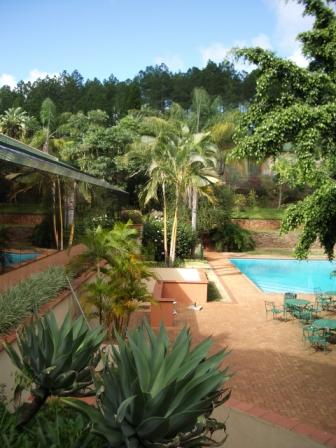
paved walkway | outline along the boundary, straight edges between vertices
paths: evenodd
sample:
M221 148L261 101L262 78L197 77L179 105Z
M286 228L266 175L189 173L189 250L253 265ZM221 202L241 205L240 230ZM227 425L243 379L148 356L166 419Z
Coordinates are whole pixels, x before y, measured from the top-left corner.
M262 293L228 261L228 255L212 252L207 252L206 257L231 298L232 303L214 302L206 304L201 312L193 312L184 308L179 310L177 321L178 328L187 323L191 327L195 342L209 335L213 336L215 350L227 345L232 351L226 361L235 373L231 381L232 392L235 399L254 404L291 418L296 418L302 422L336 434L336 346L330 353L316 352L303 344L301 324L297 321L283 322L265 318L264 300L270 297L278 303L282 303L282 296Z

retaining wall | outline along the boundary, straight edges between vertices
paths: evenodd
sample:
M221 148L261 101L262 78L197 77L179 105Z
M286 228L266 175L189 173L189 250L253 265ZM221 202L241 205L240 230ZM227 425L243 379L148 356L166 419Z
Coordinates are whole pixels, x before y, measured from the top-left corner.
M26 278L35 273L45 271L48 267L53 266L60 265L62 266L67 265L72 257L80 254L85 250L85 246L81 244L79 245L73 246L69 253L67 250L55 252L51 254L36 260L26 263L22 266L20 266L4 274L0 275L0 292L5 290L13 286L22 280Z

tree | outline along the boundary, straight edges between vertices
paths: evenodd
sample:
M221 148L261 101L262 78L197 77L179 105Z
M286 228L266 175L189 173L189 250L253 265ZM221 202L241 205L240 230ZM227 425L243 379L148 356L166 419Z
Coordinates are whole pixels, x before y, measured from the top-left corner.
M164 221L164 248L166 262L168 258L168 250L167 223L168 219L167 208L167 187L171 190L173 197L173 215L169 254L169 262L172 266L175 262L176 242L179 214L179 208L187 192L196 189L198 193L206 194L205 187L216 180L216 174L214 170L216 162L216 149L211 142L210 133L193 133L183 118L183 110L177 105L173 105L166 117L145 117L143 122L147 135L142 136L127 157L128 160L138 159L139 169L146 171L149 180L145 188L144 200L147 204L152 198L157 199L158 194L162 194Z
M27 113L20 107L12 108L5 111L3 115L0 116L0 131L5 134L11 137L16 139L20 139L24 134L25 126L25 122L27 117Z
M314 16L315 21L312 29L297 36L303 45L303 51L309 62L309 69L301 68L289 60L281 59L271 52L259 48L239 50L238 54L258 66L258 77L256 94L247 113L243 114L235 136L236 146L233 154L239 158L249 157L260 161L270 157L277 157L289 153L292 159L291 181L298 185L307 185L313 190L306 198L288 208L282 226L284 232L303 227L296 250L296 255L301 258L306 257L312 244L318 239L329 258L333 258L336 239L336 151L335 126L336 106L335 102L336 88L336 14L323 0L299 0L304 6L304 13Z

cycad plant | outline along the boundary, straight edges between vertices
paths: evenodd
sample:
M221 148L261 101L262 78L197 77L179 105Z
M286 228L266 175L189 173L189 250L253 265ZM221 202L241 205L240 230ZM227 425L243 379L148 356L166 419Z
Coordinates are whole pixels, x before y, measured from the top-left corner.
M88 395L93 393L87 389L92 385L92 371L96 366L100 358L98 350L105 336L105 332L100 328L89 330L85 321L82 316L73 322L69 313L68 313L60 328L57 324L54 314L50 313L41 319L37 319L28 326L24 328L18 336L18 352L10 345L5 345L5 349L14 364L31 383L31 389L32 401L21 406L18 411L18 425L23 426L34 416L49 396Z
M229 379L228 368L221 370L221 363L228 352L223 350L207 358L211 342L210 337L191 350L191 338L189 330L183 329L171 346L166 332L162 326L157 336L146 324L129 334L127 340L118 337L118 347L112 349L112 362L107 365L101 376L97 380L97 409L74 399L64 399L65 402L88 415L92 422L92 432L107 440L108 446L116 448L133 447L199 447L217 444L212 437L214 431L221 430L222 444L226 437L224 424L210 417L213 409L227 400L231 392L222 385Z

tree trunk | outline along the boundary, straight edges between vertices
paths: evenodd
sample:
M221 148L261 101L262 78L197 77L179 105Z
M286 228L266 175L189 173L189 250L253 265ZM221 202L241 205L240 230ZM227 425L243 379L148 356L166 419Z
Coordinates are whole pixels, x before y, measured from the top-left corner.
M198 192L196 188L194 186L192 189L192 205L191 218L192 230L195 231L196 231L197 225L197 215L198 197Z
M167 224L167 212L166 193L165 185L164 181L162 185L163 199L163 223L164 243L164 251L165 263L168 267L169 263L168 246Z
M67 220L66 224L69 230L68 250L70 250L72 246L74 237L75 221L76 196L76 190L77 184L75 180L72 187L69 192L67 200Z
M51 187L52 193L52 213L53 227L54 237L56 248L58 251L59 249L59 240L57 228L56 211L56 184L55 180L52 180L52 189Z
M282 204L283 189L283 185L284 184L280 183L279 188L278 204L278 208L280 208Z
M63 217L62 198L61 191L60 180L58 176L57 178L58 195L59 207L59 213L60 233L60 250L62 250L64 249L63 244L64 246L63 227Z
M171 235L170 250L170 265L173 266L175 262L176 252L176 241L177 235L178 215L179 196L179 192L177 188L176 190L175 209L173 223Z

